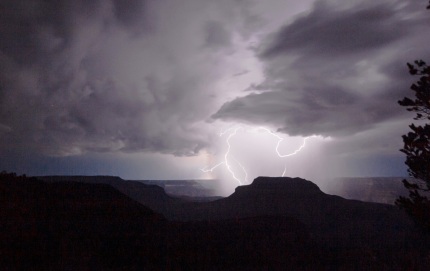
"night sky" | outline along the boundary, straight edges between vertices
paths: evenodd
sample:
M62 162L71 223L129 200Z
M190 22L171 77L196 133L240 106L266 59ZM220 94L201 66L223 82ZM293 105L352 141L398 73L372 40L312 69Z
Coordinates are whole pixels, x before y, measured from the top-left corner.
M419 59L430 60L428 37L430 33L430 17L426 1L384 0L265 0L93 0L0 0L0 169L30 175L72 174L99 175L115 175L128 179L188 179L211 178L222 179L225 185L232 187L249 182L258 175L304 177L315 181L338 176L406 176L405 156L399 150L402 146L401 135L406 133L414 115L397 104L398 99L414 94L408 88L416 79L408 74L406 63ZM295 155L282 158L278 156L294 153L309 135L305 147ZM209 169L219 164L212 172L205 173L200 169Z

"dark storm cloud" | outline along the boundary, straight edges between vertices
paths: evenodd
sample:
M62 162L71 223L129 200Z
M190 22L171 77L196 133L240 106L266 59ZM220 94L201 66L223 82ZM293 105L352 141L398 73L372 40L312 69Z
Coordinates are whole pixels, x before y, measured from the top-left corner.
M276 57L285 53L291 53L296 52L300 54L323 54L328 57L339 57L344 54L348 55L377 48L401 38L406 34L410 25L398 18L393 8L387 5L387 3L369 7L357 7L341 11L337 11L323 2L318 2L310 14L297 20L291 24L283 28L276 34L275 38L262 54L262 58Z
M430 17L423 8L412 1L379 1L375 3L371 1L317 1L312 10L285 26L262 42L258 54L265 66L265 79L261 84L267 91L257 94L253 93L224 104L212 118L218 119L242 121L278 127L280 131L293 135L307 135L318 134L330 136L339 136L352 134L372 129L387 121L393 121L406 118L396 101L409 94L408 89L413 79L407 74L406 62L419 58L429 58L428 47L423 37L430 37Z
M127 152L144 151L167 153L179 155L193 155L210 142L197 123L208 117L214 109L201 101L209 96L211 82L216 80L210 53L203 52L202 45L215 46L229 45L230 36L225 25L228 20L219 23L220 11L209 10L207 3L192 0L181 3L174 1L118 0L103 0L91 1L77 0L39 1L0 1L0 150L29 150L55 155L81 154L86 152L121 151Z
M320 95L317 91L321 91L321 85L319 89L306 88L302 90L304 93L295 98L291 98L291 92L279 91L272 91L259 94L252 94L242 98L237 99L225 104L214 116L216 118L226 119L239 121L246 120L250 123L267 124L273 124L283 128L278 130L292 135L311 135L317 133L323 135L344 135L357 132L357 129L364 130L372 128L377 123L392 116L391 108L380 108L381 105L376 102L369 101L357 95L345 91L335 86L326 86L324 89L324 95ZM287 122L288 127L282 127Z
M141 18L147 18L147 14L145 9L147 0L142 1L142 0L113 0L114 7L114 11L116 16L120 22L128 26L133 26L143 20Z
M205 27L206 37L205 42L205 46L213 48L225 47L231 44L230 38L231 40L230 34L224 27L221 22L212 21L210 21L206 23Z
M73 41L74 33L78 24L78 20L93 20L104 19L106 24L113 24L117 23L121 24L131 32L136 28L145 26L144 23L148 17L144 9L146 0L106 1L99 0L91 1L80 0L72 1L65 0L53 1L14 1L6 0L1 3L1 11L2 15L0 18L2 42L0 46L2 53L12 57L19 63L29 63L48 56L47 54L53 51L64 49ZM104 10L111 4L113 16L102 18Z

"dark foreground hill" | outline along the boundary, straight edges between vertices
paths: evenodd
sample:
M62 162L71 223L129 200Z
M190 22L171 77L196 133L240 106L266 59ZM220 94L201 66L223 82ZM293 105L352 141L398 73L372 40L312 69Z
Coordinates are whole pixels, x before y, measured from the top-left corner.
M235 192L230 196L224 199L199 205L199 206L177 214L178 218L193 220L210 220L252 217L263 215L284 216L293 217L305 224L316 241L323 246L334 250L359 249L391 253L395 254L402 250L406 250L417 245L427 247L427 243L422 238L421 234L409 218L400 210L394 206L383 204L363 202L354 200L347 200L338 196L328 195L324 193L312 182L298 178L278 178L258 177L251 185L237 187Z
M54 183L45 183L34 178L16 177L12 175L2 175L0 182L0 265L2 270L82 270L115 265L126 266L131 261L138 265L147 266L159 264L158 251L160 243L158 239L167 223L165 219L160 215L130 199L110 186L105 184L90 185L76 182Z
M166 216L177 221L169 221L106 185L70 182L47 183L33 179L3 175L0 182L0 265L6 270L29 269L113 270L148 269L175 270L179 269L214 270L402 270L410 269L427 270L428 260L428 244L406 216L393 206L348 200L322 193L314 183L298 178L258 178L249 186L238 187L230 197L207 203L174 204L172 209L165 203ZM139 192L142 197L152 193Z
M0 262L1 270L166 270L209 270L239 270L281 269L288 267L295 269L305 269L314 253L307 250L311 241L305 225L294 218L269 216L242 219L192 222L169 222L161 216L125 196L106 184L91 184L75 182L48 183L33 178L17 177L12 174L2 174L0 178Z

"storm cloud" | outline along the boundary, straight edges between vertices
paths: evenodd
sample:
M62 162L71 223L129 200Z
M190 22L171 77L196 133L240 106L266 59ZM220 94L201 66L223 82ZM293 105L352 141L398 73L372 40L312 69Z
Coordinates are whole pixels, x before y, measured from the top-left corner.
M243 134L230 153L237 159L251 154L254 148L260 147L258 154L246 168L258 168L267 165L267 174L281 174L274 162L291 163L292 174L318 174L315 167L334 175L397 175L402 166L401 135L406 133L413 116L398 106L397 101L410 94L409 87L414 80L408 73L406 63L419 59L429 60L428 43L430 20L425 1L317 0L221 0L217 1L203 0L29 0L19 1L5 0L0 2L0 168L30 174L88 174L92 172L114 174L136 178L202 178L231 178L228 170L204 174L199 169L216 165L225 159L226 143L220 132L239 125L254 127L263 126L285 136L284 147L295 148L286 135L296 136L320 135L299 158L280 160L275 156L262 163L260 155L263 151L272 152L271 138L266 138L268 142L255 142L252 134ZM363 166L352 173L343 164L356 164L358 160ZM379 174L371 161L396 161L382 164ZM365 171L369 163L375 171Z
M216 119L241 121L273 126L290 135L319 135L340 137L351 135L380 127L382 123L401 120L408 116L397 106L397 101L406 95L412 79L407 72L406 63L417 59L430 57L425 40L430 34L430 19L424 7L415 1L330 1L316 1L312 9L263 39L255 52L264 65L265 79L260 85L254 86L254 92L225 103L212 117ZM265 89L262 93L259 89Z
M126 152L144 151L167 153L183 156L194 155L210 143L210 137L201 127L219 105L201 102L214 95L214 82L220 78L220 64L223 60L218 54L230 46L231 30L238 20L234 14L243 8L234 1L222 1L218 4L211 4L207 1L196 1L106 0L88 1L63 0L59 1L2 1L0 21L0 149L26 149L53 155L70 155L91 152L121 151Z

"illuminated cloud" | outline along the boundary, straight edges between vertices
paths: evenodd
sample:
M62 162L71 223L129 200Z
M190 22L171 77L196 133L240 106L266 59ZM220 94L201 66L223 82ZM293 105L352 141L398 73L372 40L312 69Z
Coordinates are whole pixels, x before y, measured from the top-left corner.
M414 2L394 1L346 1L317 1L310 12L303 14L262 41L257 53L265 68L265 80L260 84L265 90L260 93L252 93L225 103L212 118L230 121L245 121L249 123L270 124L291 135L302 135L347 136L379 127L381 123L403 119L407 115L397 105L397 101L406 95L411 81L407 73L406 62L430 56L423 42L423 36L430 36L429 17L425 10Z

